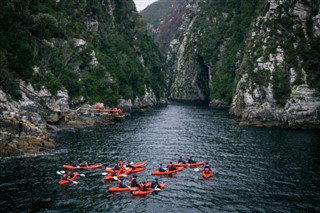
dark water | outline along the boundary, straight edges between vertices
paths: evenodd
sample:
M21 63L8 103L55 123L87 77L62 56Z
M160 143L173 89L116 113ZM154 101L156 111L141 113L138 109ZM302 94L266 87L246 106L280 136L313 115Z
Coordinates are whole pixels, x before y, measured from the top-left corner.
M320 131L304 131L267 128L239 127L234 120L230 119L226 110L214 110L193 105L173 103L166 108L162 108L133 117L124 123L117 125L96 127L60 132L54 135L57 144L56 151L39 156L5 159L1 159L0 194L0 212L167 212L320 212ZM70 162L77 157L90 163L103 163L109 167L122 158L126 161L149 161L145 171L138 173L138 181L152 180L151 171L156 169L159 163L167 164L181 156L185 158L191 155L195 159L210 162L214 169L214 177L209 180L203 180L200 173L188 168L172 177L159 177L160 181L168 185L163 191L140 198L133 197L130 193L108 193L107 188L117 183L105 183L101 174L103 170L84 171L85 177L78 177L78 185L58 186L59 177L55 172L61 169L62 164Z

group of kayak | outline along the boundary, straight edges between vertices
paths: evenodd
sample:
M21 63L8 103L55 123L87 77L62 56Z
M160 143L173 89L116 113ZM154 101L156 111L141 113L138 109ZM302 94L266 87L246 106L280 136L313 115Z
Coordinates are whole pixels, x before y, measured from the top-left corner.
M146 161L135 163L124 164L122 159L111 168L105 168L103 175L105 175L104 180L107 181L118 181L116 187L109 187L108 190L110 192L123 192L128 191L135 195L146 195L156 191L159 191L165 187L165 183L159 183L157 178L150 182L137 182L137 175L133 174L130 180L130 184L126 185L123 180L128 174L139 172L145 170L144 166L148 163ZM202 174L203 178L207 179L212 177L212 172L211 168L209 164L202 161L199 162L193 161L190 156L186 162L180 156L177 162L170 162L166 168L163 168L162 164L159 164L157 171L152 171L150 175L168 175L182 171L186 167L196 167L203 166ZM75 181L79 174L76 170L81 169L88 170L101 168L104 164L99 164L89 165L80 161L75 161L70 165L63 165L63 168L66 169L71 170L64 174L58 184L67 184Z

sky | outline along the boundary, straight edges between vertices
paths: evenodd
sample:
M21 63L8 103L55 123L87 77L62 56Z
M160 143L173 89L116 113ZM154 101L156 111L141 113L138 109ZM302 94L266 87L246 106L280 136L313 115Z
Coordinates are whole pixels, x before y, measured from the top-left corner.
M145 8L149 5L152 4L152 3L158 1L156 0L133 0L136 5L136 7L138 11L139 12Z

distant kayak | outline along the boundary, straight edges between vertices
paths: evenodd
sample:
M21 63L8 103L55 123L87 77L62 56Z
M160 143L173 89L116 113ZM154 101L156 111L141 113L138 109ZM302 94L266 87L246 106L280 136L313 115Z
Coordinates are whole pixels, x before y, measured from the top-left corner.
M107 191L112 192L122 192L131 191L138 190L138 187L128 187L124 188L116 187L111 187L107 189L109 190ZM146 185L148 187L152 186L151 185L151 182L147 182ZM161 187L161 184L160 185Z
M137 196L141 196L149 194L153 192L157 191L159 190L153 189L149 188L151 189L145 190L147 191L136 190L132 192L132 195ZM160 184L160 188L163 189L165 186L165 184Z
M147 161L142 161L144 162L141 162L130 164L131 166L136 167L142 167L146 165L147 163Z
M183 167L179 167L175 170L167 171L164 172L156 171L151 172L151 175L166 175L182 171L183 169Z
M212 173L214 172L210 171L206 173L205 171L202 171L202 174L203 178L208 179L211 177L212 177Z
M70 180L66 179L68 180L61 180L57 183L61 185L66 184L73 183L71 182L75 181L76 177L77 179L78 173L79 172L75 172L73 173L74 175Z
M198 162L190 164L177 163L173 163L174 166L179 167L197 167L203 165L204 165L204 161L200 161L202 162Z
M100 168L104 165L102 164L95 164L91 165L85 166L87 165L83 166L81 166L77 167L72 165L63 165L63 169L75 170L78 169L87 169L87 170Z
M116 170L115 171L118 175L123 174L129 174L132 170L132 168L128 168L124 169ZM113 169L111 168L107 168L106 167L105 172L109 173L113 173Z
M136 168L131 170L130 173L136 173L144 170L145 168L140 167L136 167Z

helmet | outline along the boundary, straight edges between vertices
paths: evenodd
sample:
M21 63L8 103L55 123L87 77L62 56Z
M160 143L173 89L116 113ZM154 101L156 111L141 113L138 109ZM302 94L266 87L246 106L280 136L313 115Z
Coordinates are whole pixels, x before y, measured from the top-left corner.
M138 176L134 174L133 177L137 177Z
M162 164L158 164L161 166L162 166Z
M159 178L155 178L156 182L158 179Z

